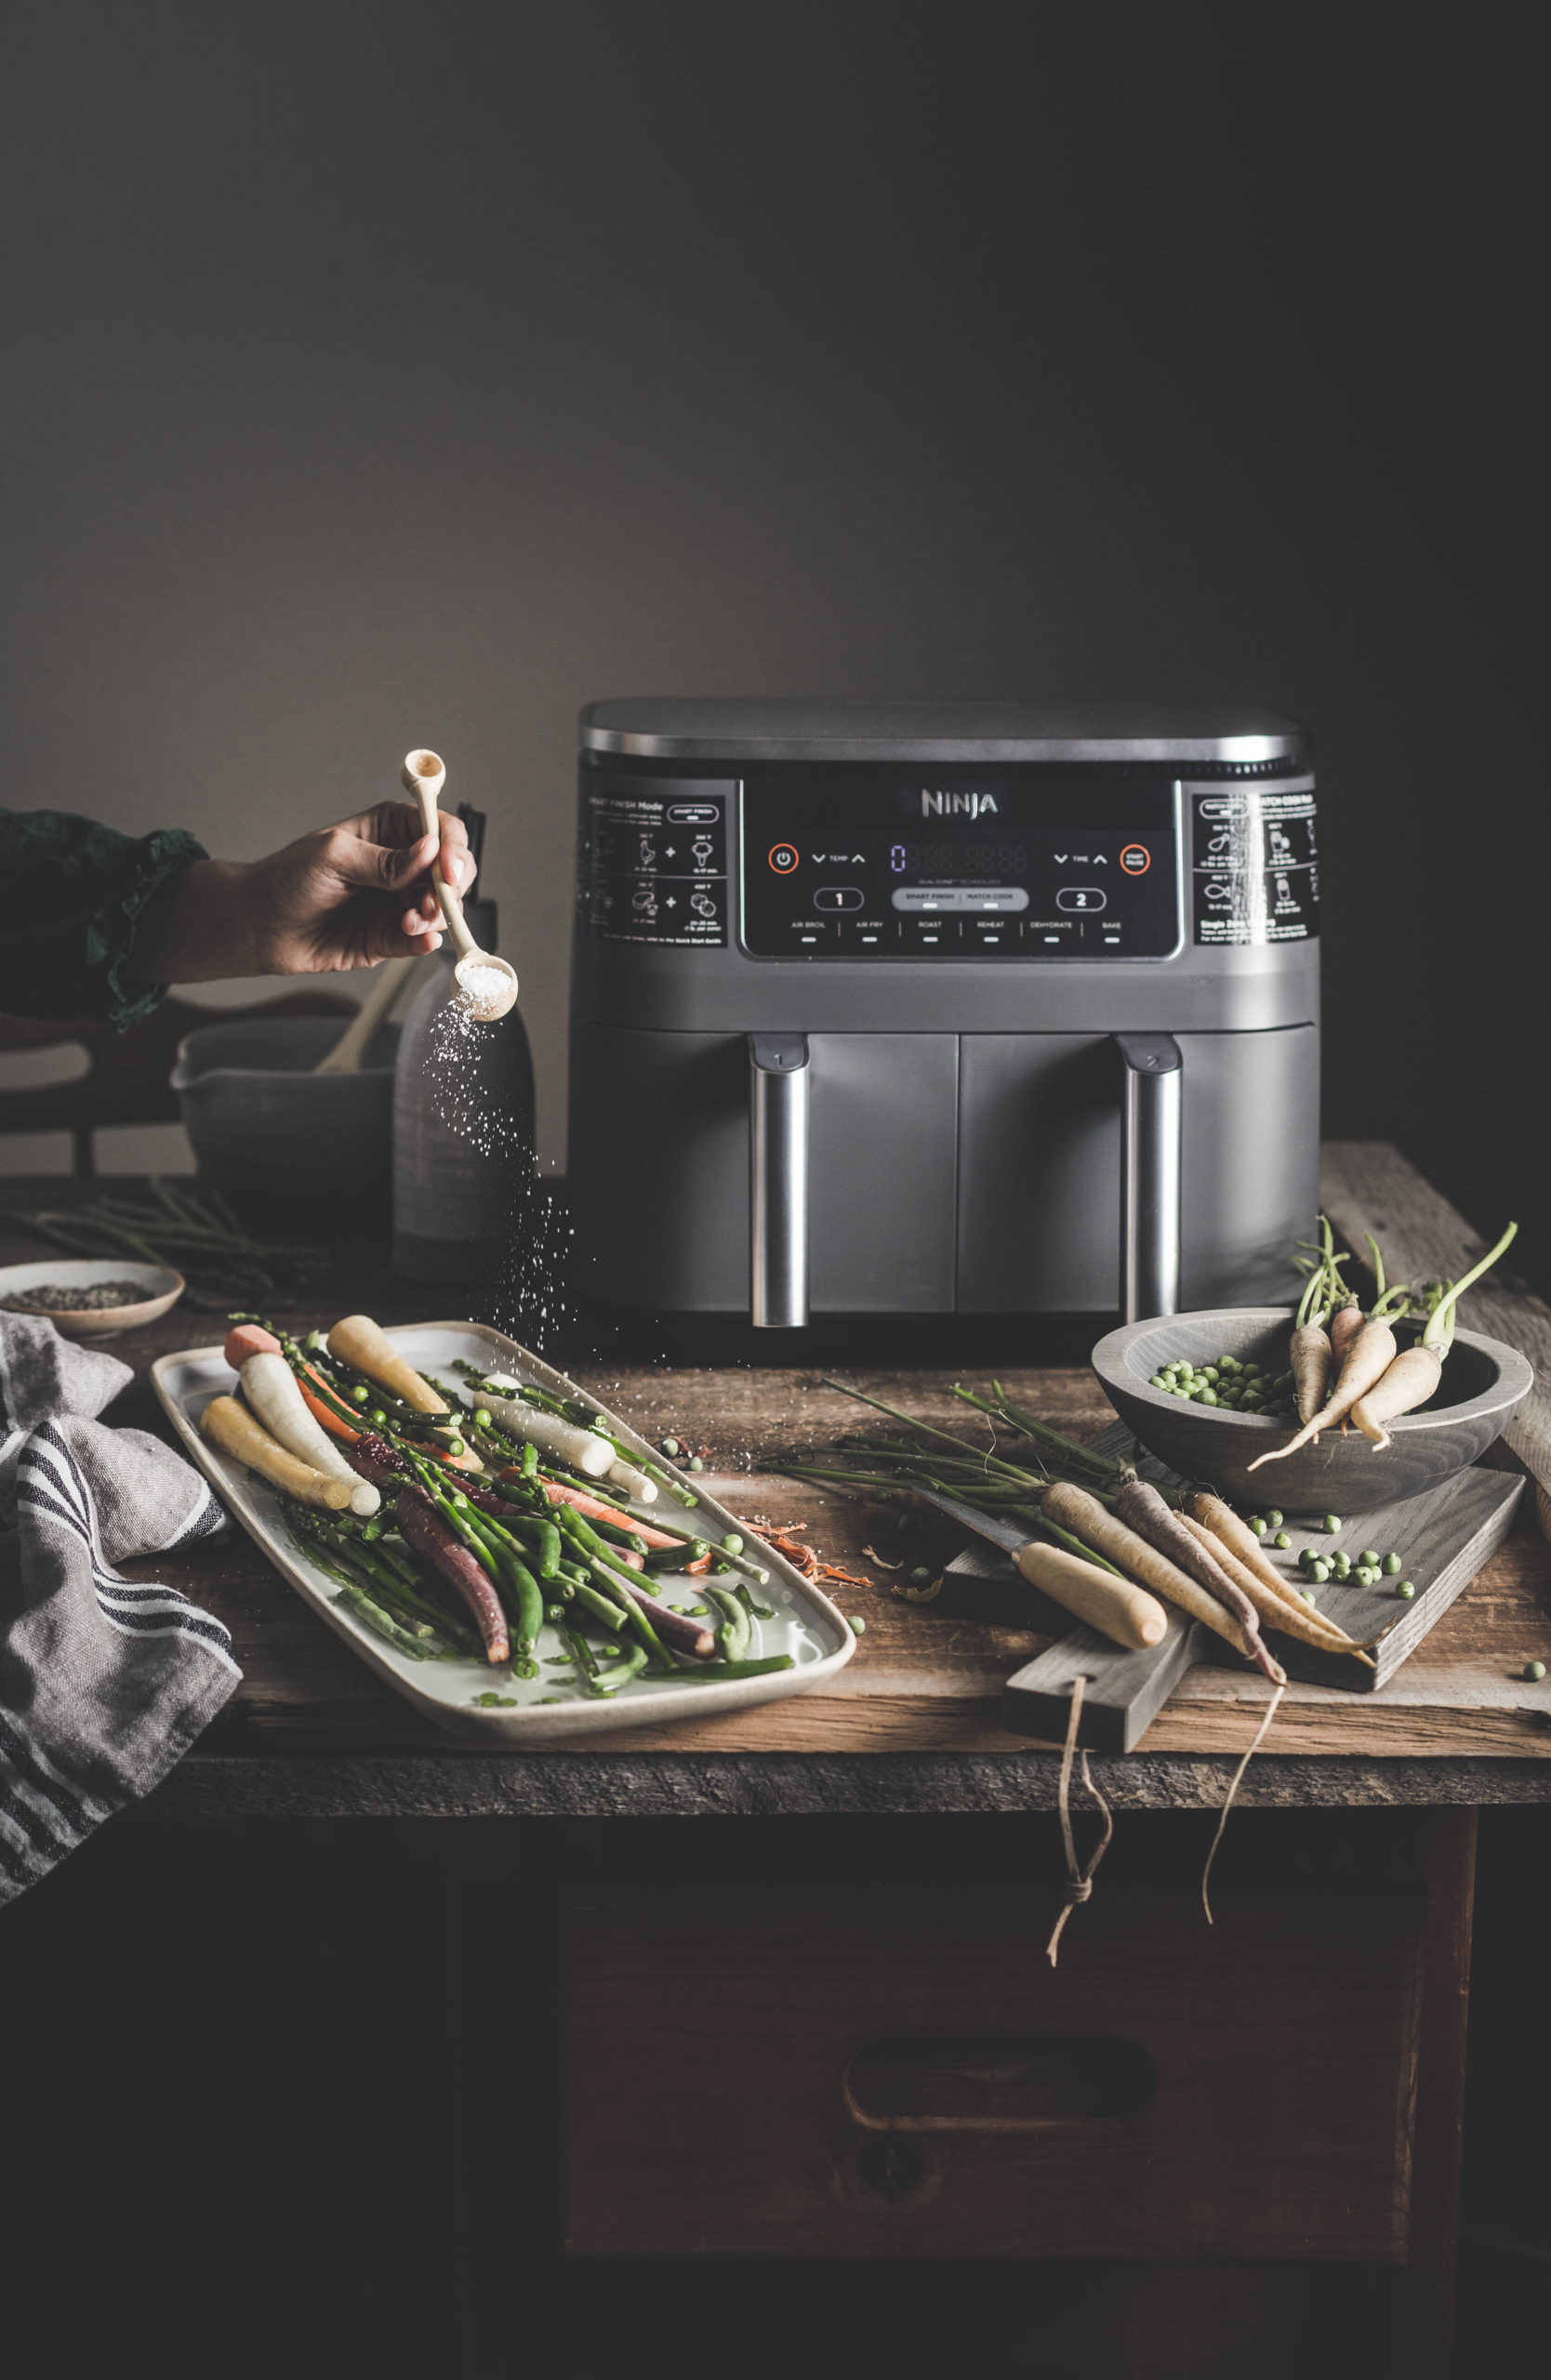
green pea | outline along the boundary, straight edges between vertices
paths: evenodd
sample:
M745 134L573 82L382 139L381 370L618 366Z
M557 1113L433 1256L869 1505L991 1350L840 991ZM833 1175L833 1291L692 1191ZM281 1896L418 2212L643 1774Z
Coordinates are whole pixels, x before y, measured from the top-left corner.
M1264 1519L1257 1515L1251 1515L1247 1524L1253 1533L1258 1537L1263 1538L1266 1532L1266 1525Z
M703 1473L704 1465L703 1460L696 1455L689 1458L686 1467L691 1473Z
M661 1442L661 1450L665 1456L671 1458L675 1457L681 1452L680 1442L675 1438L670 1436L664 1438Z
M1313 1593L1308 1589L1299 1591L1302 1599L1311 1606L1316 1602Z
M475 1426L484 1429L490 1429L493 1425L493 1416L487 1408L480 1408L475 1410L473 1417Z
M1161 1374L1155 1374L1150 1376L1147 1384L1156 1390L1164 1391L1169 1384Z
M1375 1550L1364 1550L1360 1555L1360 1561L1366 1566L1376 1568L1380 1567L1382 1559L1381 1554Z
M1329 1567L1323 1560L1317 1560L1311 1565L1308 1576L1317 1583L1321 1584L1326 1582L1331 1575Z
M368 1401L370 1393L365 1384L357 1384L351 1388L351 1400L358 1405L365 1405Z
M1287 1550L1291 1545L1291 1536L1285 1529L1279 1529L1275 1535L1273 1541L1275 1546L1280 1550Z
M1334 1578L1341 1582L1346 1582L1350 1576L1352 1567L1350 1557L1343 1553L1338 1553L1332 1557L1331 1565Z
M910 1571L910 1583L920 1586L930 1583L932 1576L930 1568L923 1567L917 1567Z
M1316 1556L1312 1548L1306 1546L1299 1550L1298 1560L1299 1567L1307 1570L1315 1561Z
M866 1633L867 1623L865 1617L856 1616L851 1618L849 1623L854 1633L858 1636Z
M387 1416L383 1408L378 1408L373 1409L369 1417L373 1424L379 1428L385 1425Z
M1381 1567L1385 1574L1392 1576L1399 1573L1402 1567L1401 1560L1397 1553L1391 1552L1384 1556Z
M1409 1580L1401 1580L1394 1590L1399 1599L1410 1600L1414 1597L1416 1591L1414 1585Z
M1218 1368L1220 1371L1226 1371L1231 1375L1239 1373L1244 1368L1238 1360L1227 1355L1218 1357Z
M1524 1676L1530 1681L1538 1682L1546 1676L1546 1665L1543 1660L1535 1659L1525 1664Z
M1268 1508L1265 1515L1268 1527L1279 1529L1282 1525L1284 1516L1281 1511L1276 1508Z
M726 1553L735 1554L744 1551L744 1540L741 1534L735 1532L728 1532L720 1542Z
M1343 1525L1341 1517L1333 1514L1328 1514L1323 1517L1322 1526L1323 1531L1331 1536L1338 1533Z
M1220 1402L1213 1387L1207 1384L1196 1392L1195 1400L1208 1406L1215 1407Z
M1215 1385L1219 1378L1219 1371L1217 1366L1210 1364L1203 1368L1201 1377L1208 1382Z

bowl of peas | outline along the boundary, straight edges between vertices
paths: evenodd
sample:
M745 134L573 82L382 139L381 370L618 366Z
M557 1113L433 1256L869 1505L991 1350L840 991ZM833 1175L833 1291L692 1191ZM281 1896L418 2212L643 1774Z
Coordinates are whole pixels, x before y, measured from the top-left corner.
M1457 1332L1436 1398L1391 1423L1393 1445L1381 1452L1359 1431L1332 1430L1288 1459L1250 1473L1250 1464L1296 1434L1298 1422L1287 1350L1293 1316L1283 1308L1221 1308L1129 1324L1105 1336L1093 1350L1092 1365L1113 1405L1145 1448L1173 1470L1253 1511L1275 1505L1301 1518L1363 1511L1440 1484L1478 1459L1497 1436L1532 1382L1531 1368L1516 1349L1463 1329Z

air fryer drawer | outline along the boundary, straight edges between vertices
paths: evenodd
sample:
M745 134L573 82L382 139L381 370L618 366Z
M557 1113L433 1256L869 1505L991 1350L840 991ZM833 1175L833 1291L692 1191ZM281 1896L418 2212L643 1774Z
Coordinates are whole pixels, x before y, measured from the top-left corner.
M578 1275L590 1293L630 1305L683 1311L747 1312L749 1297L749 1071L746 1036L651 1032L592 1025L584 1032L573 1080L572 1161ZM952 1311L959 1038L951 1034L811 1035L810 1302L816 1313Z
M1120 1063L1109 1035L962 1035L961 1038L957 1302L960 1311L1116 1311L1120 1302ZM1287 1293L1292 1242L1307 1235L1318 1208L1319 1032L1311 1025L1254 1033L1175 1034L1183 1061L1182 1307L1279 1302Z

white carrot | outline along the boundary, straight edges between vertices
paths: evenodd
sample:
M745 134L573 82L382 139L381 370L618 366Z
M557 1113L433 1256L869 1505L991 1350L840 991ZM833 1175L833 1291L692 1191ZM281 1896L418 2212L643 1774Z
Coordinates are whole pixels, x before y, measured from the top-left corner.
M589 1477L602 1478L608 1474L616 1459L614 1447L596 1434L516 1398L489 1394L488 1385L480 1391L480 1402L510 1431L533 1443L540 1451L559 1459Z
M370 1316L356 1315L340 1319L328 1335L329 1353L391 1392L418 1412L445 1414L451 1409L444 1399L399 1355L378 1325Z
M1209 1547L1249 1601L1253 1604L1263 1623L1325 1651L1350 1653L1372 1668L1372 1657L1332 1620L1279 1588L1274 1592L1224 1542L1188 1514L1180 1515L1181 1525Z
M658 1488L652 1479L622 1458L616 1456L604 1476L615 1486L640 1502L652 1503L658 1500Z
M269 1435L234 1397L219 1395L205 1407L200 1418L201 1433L235 1460L301 1501L325 1510L341 1511L351 1503L351 1488L343 1481L325 1474L298 1458Z
M353 1470L308 1409L287 1360L279 1353L262 1352L248 1355L238 1373L245 1400L259 1421L284 1448L313 1469L350 1484L350 1508L361 1517L377 1513L381 1501L378 1489Z
M1252 1473L1267 1462L1284 1460L1345 1418L1396 1358L1397 1347L1394 1333L1386 1320L1370 1318L1353 1340L1340 1381L1319 1411L1307 1419L1298 1432L1284 1447L1268 1451L1247 1467Z
M1044 1514L1073 1533L1156 1594L1200 1620L1246 1658L1253 1659L1253 1648L1239 1622L1225 1606L1133 1530L1115 1518L1099 1501L1084 1489L1064 1483L1055 1483L1041 1498Z
M1386 1369L1352 1408L1351 1419L1380 1451L1393 1443L1386 1422L1426 1403L1440 1384L1443 1363L1453 1339L1457 1299L1499 1259L1517 1235L1517 1223L1511 1223L1493 1249L1463 1276L1449 1286L1428 1320L1421 1342L1395 1357Z

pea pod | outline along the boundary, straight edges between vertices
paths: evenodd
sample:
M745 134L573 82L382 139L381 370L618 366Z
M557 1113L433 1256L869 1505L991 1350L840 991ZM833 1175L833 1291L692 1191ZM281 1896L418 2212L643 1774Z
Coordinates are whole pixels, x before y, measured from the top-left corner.
M706 1581L701 1590L705 1599L721 1613L722 1624L718 1633L717 1657L722 1661L740 1661L749 1652L752 1633L750 1618L736 1594L728 1589Z

